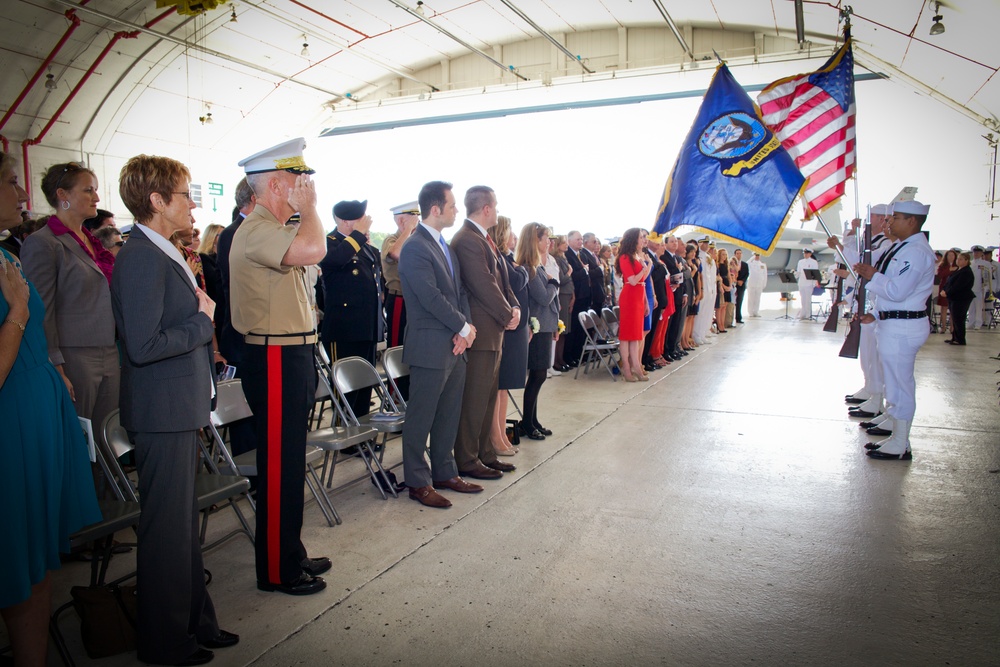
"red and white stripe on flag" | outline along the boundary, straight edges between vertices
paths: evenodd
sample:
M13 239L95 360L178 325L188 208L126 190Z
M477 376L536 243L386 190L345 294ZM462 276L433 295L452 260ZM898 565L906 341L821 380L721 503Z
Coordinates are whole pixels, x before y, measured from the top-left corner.
M853 176L855 165L855 104L853 92L853 59L849 40L823 68L815 72L779 80L766 87L757 98L764 122L775 134L792 157L801 172L808 180L804 195L807 214L818 213L844 195L847 180Z

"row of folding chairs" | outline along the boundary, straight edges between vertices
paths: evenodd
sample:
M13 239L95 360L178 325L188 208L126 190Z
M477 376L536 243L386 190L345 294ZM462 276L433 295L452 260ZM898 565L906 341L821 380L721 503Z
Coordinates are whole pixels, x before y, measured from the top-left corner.
M585 374L599 365L604 367L611 377L613 381L617 381L617 376L620 372L619 360L619 345L617 337L618 327L618 316L612 309L604 307L600 316L592 309L578 313L579 324L585 335L585 341L578 362L574 379L578 379L581 368Z

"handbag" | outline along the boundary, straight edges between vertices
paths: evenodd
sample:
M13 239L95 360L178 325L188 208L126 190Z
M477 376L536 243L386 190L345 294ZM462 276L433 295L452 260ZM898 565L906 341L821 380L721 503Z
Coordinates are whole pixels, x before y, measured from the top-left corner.
M77 586L71 588L71 594L75 608L81 619L81 636L88 657L95 659L116 655L136 648L137 638L136 627L137 609L136 586L127 586L110 585L89 587Z

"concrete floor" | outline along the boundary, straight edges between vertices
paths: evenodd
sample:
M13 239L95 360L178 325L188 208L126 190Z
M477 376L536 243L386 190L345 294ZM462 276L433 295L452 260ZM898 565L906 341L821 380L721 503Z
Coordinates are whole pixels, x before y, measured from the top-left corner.
M917 359L918 410L912 434L913 462L879 462L863 456L864 432L847 416L842 397L862 385L858 363L837 357L843 336L823 333L821 324L772 319L776 312L722 336L642 383L612 382L603 370L591 376L553 378L542 388L541 419L556 434L543 442L526 441L513 461L519 468L478 495L447 494L455 505L447 510L428 509L405 497L383 502L368 481L346 488L333 498L345 524L329 529L315 504L307 505L303 538L312 555L328 555L335 561L326 592L302 599L255 590L252 550L245 539L233 540L205 557L215 577L210 589L223 627L242 635L238 647L216 651L215 665L1000 665L1000 414L995 384L1000 334L971 331L967 348L943 345L943 335L932 335ZM75 563L59 572L57 591L87 580L87 567ZM70 612L61 624L80 657L75 615ZM134 653L100 661L109 666L135 664ZM135 558L117 557L114 569L127 572ZM400 448L391 442L386 460L399 462ZM213 519L215 532L231 522L226 513ZM336 474L349 479L355 460Z

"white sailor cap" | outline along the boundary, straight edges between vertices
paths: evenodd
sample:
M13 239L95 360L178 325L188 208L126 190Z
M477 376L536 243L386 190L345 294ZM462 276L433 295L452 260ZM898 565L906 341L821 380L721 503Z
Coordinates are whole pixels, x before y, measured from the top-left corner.
M870 213L878 215L889 215L890 209L887 204L876 204L871 207Z
M393 215L419 215L419 206L417 201L414 201L396 206L390 209Z
M929 214L930 205L925 205L918 201L914 200L906 201L895 202L892 206L892 213L901 213L909 215L921 215L925 216Z
M984 247L980 245L976 244L978 245L973 245L971 248L972 251L977 251L981 252L984 251Z
M305 164L303 155L306 143L304 138L300 137L274 146L254 154L240 161L238 165L244 168L246 174L252 174L283 170L298 174L312 174L316 172Z

